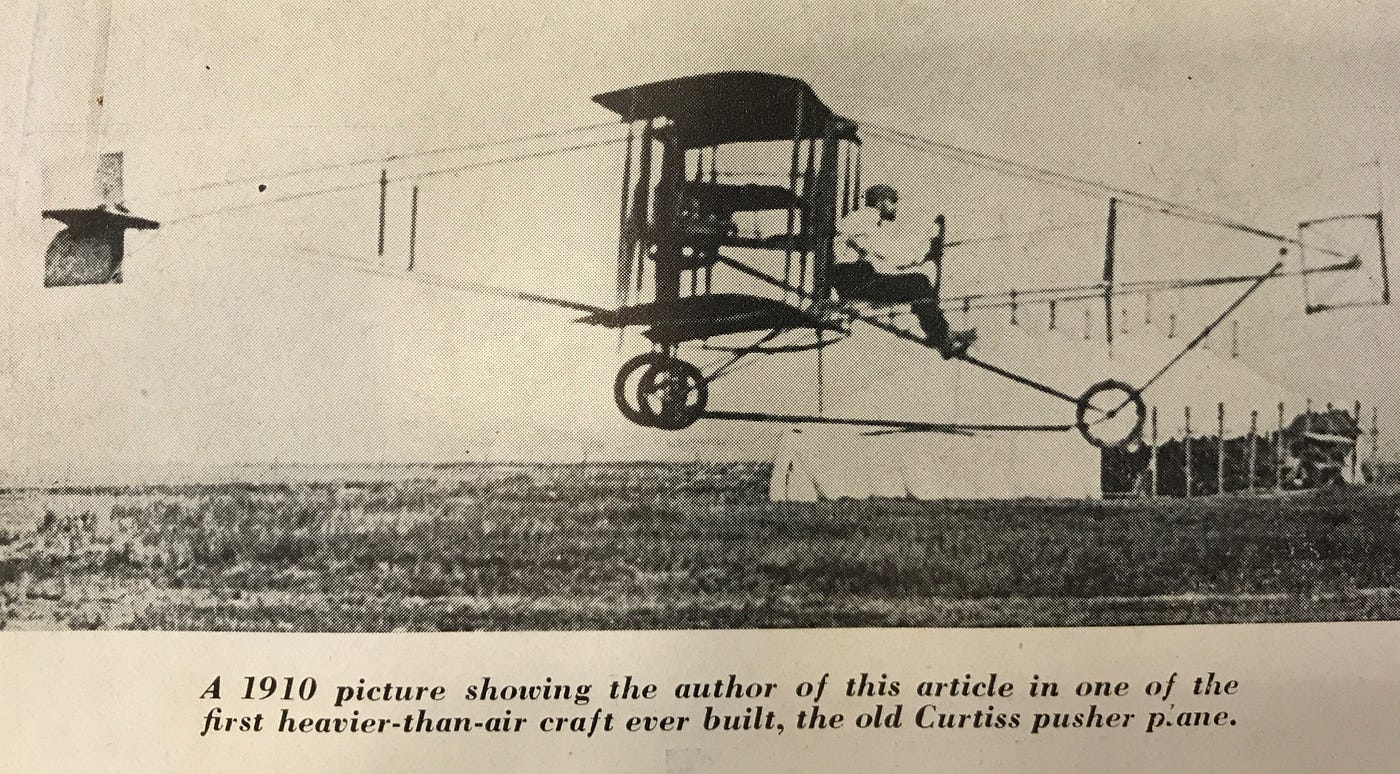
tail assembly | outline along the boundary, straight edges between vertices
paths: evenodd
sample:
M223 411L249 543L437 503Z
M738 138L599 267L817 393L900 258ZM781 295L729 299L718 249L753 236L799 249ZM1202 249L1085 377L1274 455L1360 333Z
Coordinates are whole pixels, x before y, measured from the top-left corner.
M130 214L124 205L123 180L123 155L119 153L104 153L99 157L92 196L76 197L65 203L82 205L43 210L42 215L62 223L67 227L55 236L46 249L44 287L57 287L121 283L125 232L129 229L154 229L160 227L158 222Z

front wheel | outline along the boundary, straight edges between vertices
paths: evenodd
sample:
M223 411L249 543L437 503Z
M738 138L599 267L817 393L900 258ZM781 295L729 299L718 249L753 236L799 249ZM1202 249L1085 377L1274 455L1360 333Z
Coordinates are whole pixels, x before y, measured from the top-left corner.
M1127 449L1135 446L1142 440L1142 431L1147 417L1147 407L1138 390L1121 381L1109 379L1090 386L1076 402L1076 427L1087 442L1096 447L1106 449Z

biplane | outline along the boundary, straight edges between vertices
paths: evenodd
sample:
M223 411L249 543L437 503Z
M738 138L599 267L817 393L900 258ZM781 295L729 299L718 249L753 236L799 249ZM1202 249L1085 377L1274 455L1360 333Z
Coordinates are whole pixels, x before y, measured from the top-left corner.
M1264 283L1286 274L1282 260L1256 274L1163 283L1114 283L1111 240L1102 284L1020 291L1021 303L1103 296L1112 336L1112 300L1116 295L1146 293L1159 285L1183 288L1241 284L1247 289L1155 375L1137 386L1107 377L1075 395L977 358L975 347L951 357L1060 400L1073 412L1073 423L978 425L709 410L708 388L744 358L822 349L842 343L854 323L871 325L891 335L932 348L934 343L895 322L882 306L844 295L832 282L840 219L861 206L861 125L835 113L802 80L764 73L730 72L680 78L608 92L593 99L630 126L622 182L616 309L593 312L579 321L612 328L640 327L654 348L625 362L617 375L613 395L624 416L640 425L678 431L701 419L856 425L875 428L874 432L1053 432L1077 429L1090 444L1108 449L1139 444L1147 412L1142 393L1212 332ZM723 147L749 143L790 143L786 180L771 173L753 180L727 171L722 180L715 160ZM757 340L728 349L729 359L707 373L680 356L683 347L721 336L758 335ZM713 271L719 266L742 273L780 296L711 292ZM768 236L740 234L735 215L759 211L783 212L786 229ZM1304 275L1358 269L1360 257L1315 247L1316 251L1342 260L1293 272ZM1301 230L1320 221L1301 224L1298 238L1238 224L1226 224L1282 244L1281 253L1302 243ZM995 294L931 300L949 307L996 304ZM739 250L749 256L781 255L782 274L763 269L779 261L734 257ZM807 331L810 340L775 345L776 338L795 331ZM1363 216L1375 219L1384 271L1383 231L1380 212ZM651 299L638 303L649 271ZM904 307L931 299L907 298L895 305Z
M598 94L593 101L616 115L627 130L621 177L615 304L612 308L474 283L453 282L456 289L545 304L585 313L577 322L623 331L638 330L651 347L622 363L613 385L614 400L626 419L645 427L676 431L702 420L851 425L875 433L1079 432L1092 446L1124 450L1140 445L1147 409L1142 395L1265 284L1280 277L1358 271L1361 257L1302 241L1307 230L1343 220L1374 220L1382 286L1376 303L1390 303L1382 212L1347 214L1301 222L1295 236L1276 233L1147 195L1045 170L1035 171L1067 187L1091 187L1109 194L1108 238L1102 281L1089 284L951 297L871 301L843 291L833 282L841 219L861 208L864 134L868 130L900 145L938 147L937 141L837 115L800 79L758 72L724 72L677 78ZM710 409L710 388L746 359L824 350L847 341L854 325L867 325L1062 401L1067 416L1041 424L932 423L891 417L877 419ZM1075 394L980 358L976 345L950 353L897 320L916 303L934 303L949 310L1102 298L1111 342L1114 299L1119 296L1240 285L1244 290L1152 376L1137 385L1106 377ZM1114 275L1113 222L1120 202L1151 211L1180 215L1277 243L1280 255L1299 249L1299 267L1287 271L1283 259L1258 272L1180 280L1118 281ZM103 248L98 275L119 278L121 229L155 227L99 208L69 229ZM786 163L786 169L720 169L720 153L758 147ZM106 279L65 282L52 267L56 259L72 263L92 251L71 249L72 236L49 253L51 284L85 284ZM756 292L716 290L715 271L721 269L745 277ZM687 355L694 348L723 352L722 362L703 371ZM781 226L765 233L740 229L739 220L760 214ZM966 151L974 160L993 161L1015 172L1015 163ZM1308 314L1338 308L1309 298ZM1309 253L1326 261L1308 267L1301 259ZM106 218L95 232L83 224L94 218ZM938 243L938 249L955 249L959 242ZM44 213L69 222L70 213Z

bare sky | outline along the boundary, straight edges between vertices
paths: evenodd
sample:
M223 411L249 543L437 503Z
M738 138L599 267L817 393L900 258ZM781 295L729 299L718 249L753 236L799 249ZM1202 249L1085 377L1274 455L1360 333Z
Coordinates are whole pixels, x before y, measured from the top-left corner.
M265 174L272 195L377 179L378 165L301 178L276 178L279 171L605 121L611 116L587 99L600 91L677 75L728 69L770 70L807 79L838 112L966 146L1183 200L1288 232L1299 218L1375 208L1375 174L1358 165L1381 157L1392 211L1400 161L1400 25L1384 3L910 3L466 3L426 6L384 2L192 4L113 0L106 147L127 152L127 200L136 213L164 220L260 196L251 185L179 193L203 183ZM1 297L6 438L0 468L22 472L51 465L537 458L679 454L673 439L626 425L611 404L611 375L621 358L616 335L567 324L571 315L307 267L277 245L315 245L374 259L376 188L183 222L131 239L124 286L42 291L42 249L53 229L38 222L38 164L72 144L83 126L91 58L76 1L17 0L4 11L0 190L14 195ZM424 269L606 304L616 232L617 148L423 183L419 258ZM1389 402L1394 391L1396 322L1391 308L1299 320L1297 284L1273 291L1242 318L1249 363L1302 394ZM945 211L964 236L1005 225L1101 220L1107 202L1043 191L872 146L868 169L899 184L910 220ZM1141 277L1267 267L1273 246L1145 220L1125 223L1124 273ZM1046 277L1093 280L1103 233L1090 227L1081 236L969 255L952 281L970 288L1040 284ZM392 187L389 265L405 259L407 183ZM1183 319L1210 315L1222 297L1178 301ZM492 157L485 151L440 158L442 167ZM808 387L781 379L759 386L769 393Z

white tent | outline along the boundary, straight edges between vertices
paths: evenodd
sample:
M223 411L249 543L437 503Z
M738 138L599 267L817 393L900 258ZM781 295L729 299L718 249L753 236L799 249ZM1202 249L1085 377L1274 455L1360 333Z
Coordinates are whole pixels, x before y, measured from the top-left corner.
M1092 497L1100 495L1100 453L1076 432L989 432L967 435L932 433L871 434L867 428L809 425L791 429L779 443L770 481L772 499L805 501L873 497L955 498ZM826 353L828 384L823 407L825 416L961 424L1071 424L1075 419L1072 405L966 363L945 361L930 351L859 325L851 339ZM1179 352L1190 339L1165 336L1149 328L1116 338L1111 358L1106 344L1067 332L1007 324L981 326L974 356L1075 396L1107 377L1140 386ZM1158 411L1158 440L1184 435L1184 409L1190 406L1192 434L1215 433L1220 402L1226 404L1226 435L1241 435L1249 431L1251 412L1259 412L1260 430L1270 430L1280 401L1299 411L1303 401L1249 370L1239 361L1198 347L1151 386L1143 398ZM783 404L763 407L791 412L791 396L782 396Z
M1016 433L982 436L907 434L871 436L843 428L811 426L793 429L782 439L770 480L770 499L781 501L810 501L877 497L931 499L1041 497L1086 498L1099 495L1098 451L1070 433L1041 434Z

